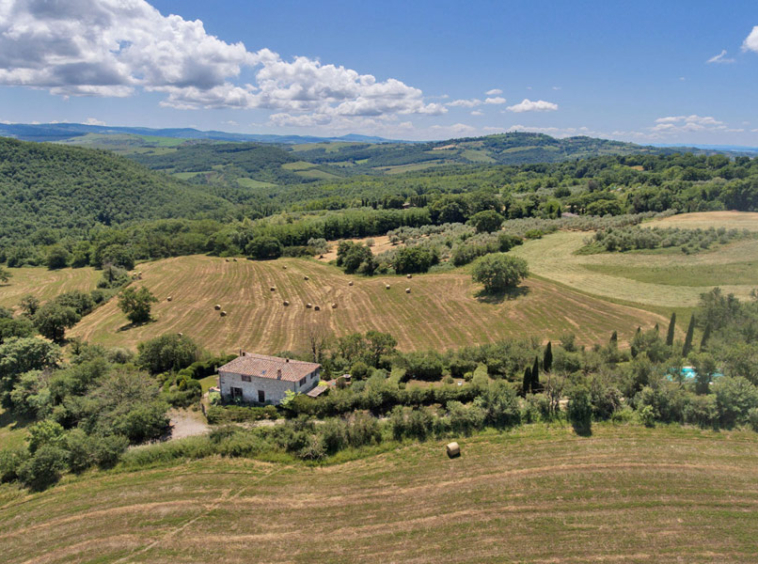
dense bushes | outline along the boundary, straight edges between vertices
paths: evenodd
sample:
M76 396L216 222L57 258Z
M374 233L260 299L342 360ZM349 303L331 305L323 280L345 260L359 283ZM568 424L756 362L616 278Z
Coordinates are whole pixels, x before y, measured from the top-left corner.
M709 249L716 244L726 244L739 238L751 236L747 231L741 232L735 229L728 230L724 228L716 229L712 227L708 229L653 228L651 229L627 227L623 228L610 228L596 232L593 238L593 242L585 248L584 252L589 252L595 249L600 249L610 252L623 252L633 250L648 250L678 247L682 252L691 253Z

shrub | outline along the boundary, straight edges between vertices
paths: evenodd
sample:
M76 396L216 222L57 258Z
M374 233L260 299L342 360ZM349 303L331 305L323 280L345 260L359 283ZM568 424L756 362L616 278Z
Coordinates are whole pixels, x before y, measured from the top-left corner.
M189 337L172 334L167 334L139 344L138 348L139 354L138 365L153 374L179 370L189 366L196 361L198 354L198 347Z
M39 491L43 490L59 481L63 473L67 468L67 463L68 453L61 448L49 445L44 445L30 459L21 464L18 470L18 476L20 481L32 490Z
M588 388L581 386L575 386L569 391L568 398L567 415L569 420L578 434L587 434L591 431L592 411L591 397Z

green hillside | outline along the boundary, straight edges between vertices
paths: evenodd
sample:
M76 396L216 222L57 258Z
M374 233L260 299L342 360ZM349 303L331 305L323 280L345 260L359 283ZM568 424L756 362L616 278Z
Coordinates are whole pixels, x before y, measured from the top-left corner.
M98 225L116 225L142 220L181 217L195 217L224 214L231 209L230 204L221 198L206 194L194 187L148 170L139 164L105 151L25 142L0 138L0 246L27 239L35 233L54 242L63 234L84 233ZM45 230L58 230L46 235Z

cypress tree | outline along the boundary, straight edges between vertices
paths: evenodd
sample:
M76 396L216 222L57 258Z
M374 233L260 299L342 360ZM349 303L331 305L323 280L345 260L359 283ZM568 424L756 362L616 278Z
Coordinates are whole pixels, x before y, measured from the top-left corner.
M550 372L552 368L553 356L551 342L549 341L547 345L544 353L543 362L543 367L546 372Z
M682 353L682 357L687 357L692 349L692 345L694 333L695 323L695 315L693 314L690 319L690 321L686 335Z
M674 342L675 333L676 317L675 311L671 316L667 334L666 343L667 346L672 346Z
M525 370L523 379L522 388L522 392L525 397L529 393L531 386L531 380L532 378L531 373L531 369L528 365Z
M654 331L657 333L659 333L659 325L657 322L654 327Z
M618 335L616 330L614 330L611 336L610 340L610 344L616 346L617 346L618 342Z
M704 330L700 345L700 352L703 352L707 347L707 343L709 339L711 330L710 324L707 324Z
M538 356L535 356L534 365L533 363L531 374L531 390L533 393L537 393L540 391L539 372L539 361Z

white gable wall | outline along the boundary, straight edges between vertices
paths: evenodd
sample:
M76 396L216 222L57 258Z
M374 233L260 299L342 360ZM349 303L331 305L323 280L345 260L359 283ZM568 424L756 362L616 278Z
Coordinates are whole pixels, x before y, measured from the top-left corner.
M249 382L243 381L240 374L229 372L219 371L219 386L222 397L229 401L232 397L231 387L243 389L243 402L248 403L258 403L258 390L264 390L266 403L278 404L284 399L286 390L303 393L309 391L319 383L320 371L318 370L306 377L306 381L302 387L296 382L251 376Z

